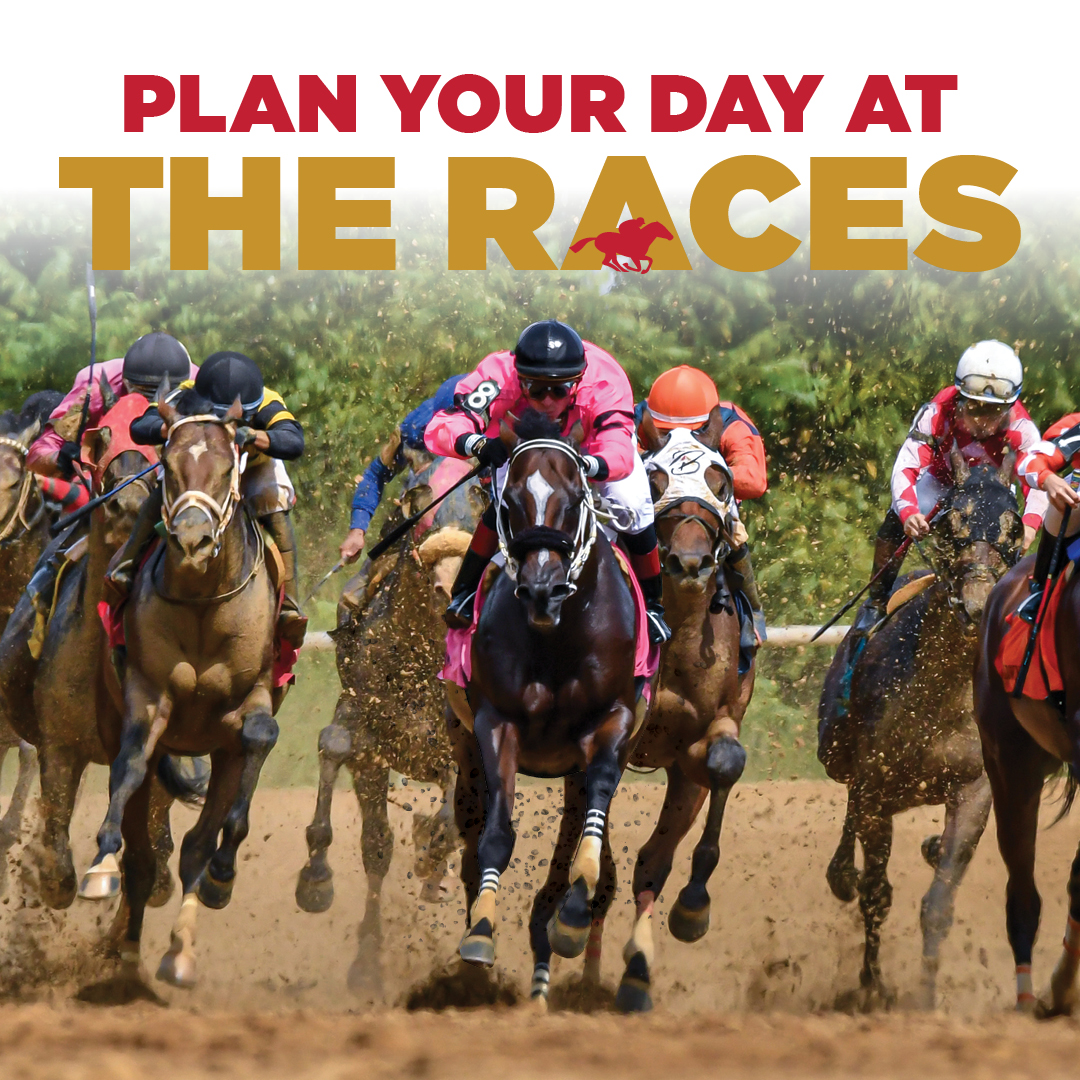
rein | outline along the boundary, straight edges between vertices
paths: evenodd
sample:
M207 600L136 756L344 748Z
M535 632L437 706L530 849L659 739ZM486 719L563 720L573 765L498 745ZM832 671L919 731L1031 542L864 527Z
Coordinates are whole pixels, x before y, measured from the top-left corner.
M0 531L0 545L6 546L19 540L40 521L45 511L45 502L43 498L39 500L39 507L30 519L26 518L26 509L30 499L31 490L34 486L35 476L25 466L25 461L30 449L17 440L6 436L0 436L0 445L15 449L24 461L24 475L20 487L19 499ZM16 535L15 530L21 524L21 529Z
M218 603L238 595L248 586L265 564L265 541L261 529L251 521L250 517L245 517L246 526L253 528L256 540L256 551L251 570L239 585L225 592L206 597L178 597L164 592L155 579L154 586L156 595L166 602L191 605Z
M596 539L598 516L584 463L580 455L568 444L556 439L535 439L518 443L511 453L507 467L508 472L517 458L524 452L535 449L556 450L571 458L576 467L583 490L577 528L574 535L543 527L532 527L515 538L509 529L503 513L505 506L502 500L506 485L500 493L496 525L499 549L505 559L507 575L516 583L520 569L519 561L512 552L522 555L528 550L541 547L559 550L570 558L567 579L570 595L577 591L576 582L589 558Z

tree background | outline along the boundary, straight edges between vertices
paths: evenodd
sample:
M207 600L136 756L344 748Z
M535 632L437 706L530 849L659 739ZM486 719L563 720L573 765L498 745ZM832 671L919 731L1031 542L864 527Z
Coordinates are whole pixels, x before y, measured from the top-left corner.
M165 329L183 341L196 361L221 348L251 355L304 425L308 449L290 469L297 489L303 584L307 586L335 562L357 476L401 418L452 373L470 371L487 352L512 346L524 324L555 316L611 352L624 364L639 398L667 367L689 362L711 373L723 398L739 402L760 428L768 449L770 491L744 510L769 619L775 624L820 622L866 581L871 540L888 505L891 462L918 406L951 381L955 360L972 341L993 337L1015 345L1025 365L1024 401L1040 428L1076 407L1080 352L1073 344L1080 325L1080 225L1074 217L1027 215L1020 252L1007 266L981 275L939 271L915 260L906 272L813 272L805 242L791 260L768 273L742 274L723 270L686 244L693 270L650 274L514 272L492 245L488 271L446 271L445 216L417 203L396 224L398 270L371 272L240 271L240 241L234 233L213 235L208 272L169 271L167 226L158 218L135 212L131 271L97 273L99 358L119 357L139 334ZM90 355L83 267L90 251L89 216L78 204L52 203L0 209L0 406L15 408L28 393L49 386L65 391ZM815 648L762 653L762 678L754 704L760 740L782 742L804 766L812 757L812 717L829 650ZM572 236L573 221L565 212L539 234L557 263ZM282 266L296 266L294 222L288 211L282 217ZM332 612L331 595L314 612L325 625ZM675 217L685 243L691 230Z

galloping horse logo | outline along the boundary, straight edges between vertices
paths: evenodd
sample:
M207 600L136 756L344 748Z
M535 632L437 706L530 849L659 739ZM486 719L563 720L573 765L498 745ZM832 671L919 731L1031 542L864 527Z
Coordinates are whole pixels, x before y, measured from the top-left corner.
M603 266L619 272L630 272L647 273L654 263L646 252L657 237L667 240L673 239L672 233L660 222L655 221L645 225L643 218L632 218L620 223L617 231L604 232L597 236L584 238L571 246L570 251L576 254L591 242L604 254Z

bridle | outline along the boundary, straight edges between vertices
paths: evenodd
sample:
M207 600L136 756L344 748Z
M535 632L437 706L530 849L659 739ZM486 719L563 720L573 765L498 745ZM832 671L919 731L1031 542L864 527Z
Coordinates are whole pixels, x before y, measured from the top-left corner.
M0 436L0 446L6 446L15 450L23 460L23 478L20 484L19 496L15 506L0 530L0 545L6 546L10 543L15 542L32 529L41 519L45 511L45 500L40 498L38 508L30 518L26 518L26 509L30 499L31 490L35 487L35 475L26 467L25 462L30 449L19 441L7 436ZM21 529L17 534L14 530L21 525Z
M234 441L230 440L232 461L229 489L224 501L220 503L211 495L199 489L189 489L183 492L174 500L170 501L163 482L162 519L169 533L173 534L172 523L179 514L190 508L197 509L207 517L211 527L211 539L214 546L213 557L219 554L223 536L240 504L240 481L247 463L247 453L241 454ZM225 428L227 422L213 414L200 414L178 418L168 429L163 457L176 430L185 425L194 423L218 425Z
M562 539L569 562L567 573L567 582L570 596L577 591L577 580L587 562L596 539L597 529L597 513L590 484L581 455L568 444L556 439L540 439L519 442L511 453L507 466L507 477L515 460L523 453L534 449L555 450L568 456L574 463L582 486L581 509L575 535L544 528L543 532ZM511 549L517 546L504 512L506 507L502 497L506 488L505 483L499 495L499 508L496 517L496 526L500 552L504 557L507 576L516 583L520 569L519 561L511 554ZM548 543L537 543L533 546L549 547ZM522 541L527 542L527 537L523 536Z

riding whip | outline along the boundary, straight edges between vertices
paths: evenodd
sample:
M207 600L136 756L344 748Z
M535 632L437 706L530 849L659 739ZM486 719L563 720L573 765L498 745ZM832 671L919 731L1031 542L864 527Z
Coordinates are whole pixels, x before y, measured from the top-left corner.
M95 280L91 262L86 263L86 284L91 330L91 344L89 374L86 396L83 403L80 423L75 441L80 446L89 421L90 405L94 384L94 371L96 359L96 332L97 314Z
M304 601L305 604L311 601L315 595L330 578L346 566L345 559L341 559L325 574L313 588Z
M55 536L86 516L98 506L102 504L131 484L145 476L158 467L158 463L153 463L141 471L125 480L109 491L92 499L79 509L68 515L63 516L50 527L50 534Z
M1031 663L1033 659L1038 635L1043 623L1049 604L1049 598L1061 568L1062 560L1067 544L1067 531L1072 507L1067 505L1063 513L1062 522L1055 543L1045 583L1041 605L1036 618L1030 629L1024 657L1017 676L1012 694L1015 699L1021 697Z

